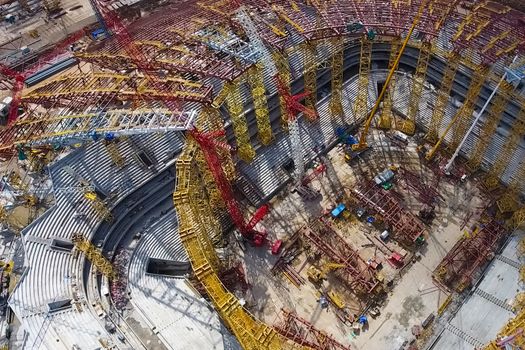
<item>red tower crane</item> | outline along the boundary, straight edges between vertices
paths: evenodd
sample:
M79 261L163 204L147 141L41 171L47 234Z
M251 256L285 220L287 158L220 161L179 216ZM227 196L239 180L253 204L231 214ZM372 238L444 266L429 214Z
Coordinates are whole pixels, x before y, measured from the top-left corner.
M215 181L234 224L243 236L252 242L257 246L264 244L265 240L265 233L254 230L255 225L268 213L269 207L265 205L258 209L251 220L246 225L240 206L235 197L233 191L221 165L221 160L218 153L218 148L225 148L231 152L231 147L227 144L218 141L214 138L226 135L224 130L208 132L202 132L195 128L188 131L189 135L194 138L202 150L206 161L213 175ZM160 83L159 78L153 73L155 69L150 64L145 56L135 44L132 37L125 26L120 20L115 12L106 8L100 1L96 1L100 11L109 28L113 31L113 35L136 65L138 69L149 78L156 90L165 92L163 100L169 110L175 113L183 113L178 102L170 98L170 92L164 84ZM149 98L146 94L144 97Z

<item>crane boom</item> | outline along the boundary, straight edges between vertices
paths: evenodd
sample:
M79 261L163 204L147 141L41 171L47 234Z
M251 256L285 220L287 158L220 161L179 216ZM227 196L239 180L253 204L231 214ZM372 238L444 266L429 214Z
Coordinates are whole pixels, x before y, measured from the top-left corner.
M358 143L351 146L354 151L362 151L368 147L366 139L371 124L375 114L377 111L385 93L388 88L390 82L399 64L401 58L413 32L419 22L424 9L428 1L429 0L423 0L420 5L417 13L401 47L398 54L396 59L389 72L382 89L378 97L370 114L365 122L364 127L361 133Z

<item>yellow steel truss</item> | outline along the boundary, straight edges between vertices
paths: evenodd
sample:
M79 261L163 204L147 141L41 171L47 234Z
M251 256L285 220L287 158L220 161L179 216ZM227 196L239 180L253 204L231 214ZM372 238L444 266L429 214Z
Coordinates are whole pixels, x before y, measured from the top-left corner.
M343 65L344 55L343 38L332 38L332 46L334 53L332 57L331 76L331 97L329 105L330 110L332 118L337 117L335 116L341 117L344 115L342 103L343 74Z
M467 163L468 168L472 171L476 171L481 164L484 154L490 143L500 121L503 115L503 112L508 102L510 92L512 91L513 86L507 82L503 82L498 93L494 98L491 106L487 113L486 121L482 128L480 128L480 134Z
M187 141L187 147L191 147L194 155L195 162L201 175L207 191L211 205L217 208L224 208L225 204L217 187L212 173L204 157L203 151L196 147L192 138ZM210 116L211 112L209 109L205 108L198 117L196 123L197 128L202 129L220 130L223 128L214 128L211 124L211 120Z
M255 152L251 144L247 122L244 113L244 107L242 98L240 92L240 81L231 83L235 85L232 89L226 100L231 120L233 125L233 129L236 137L238 155L240 159L248 163L252 161L255 156Z
M377 127L386 130L391 128L392 121L393 115L392 109L393 105L393 97L395 89L396 79L396 75L394 74L391 79L390 83L384 95L382 109L381 114L378 121ZM391 43L391 48L388 66L388 69L391 70L395 63L399 53L400 45L400 41L397 36Z
M113 221L113 216L111 212L104 203L100 199L95 192L88 191L84 193L84 196L88 201L92 207L95 211L98 217L109 222Z
M403 132L409 135L413 135L415 133L416 119L419 108L422 93L427 69L432 47L430 42L424 42L421 46L417 65L410 97L408 108L408 116L407 114L408 123L407 127Z
M473 75L466 98L463 105L457 113L459 114L459 118L454 125L452 137L450 144L450 149L454 150L460 143L473 119L473 114L475 107L475 105L489 69L486 67L480 67Z
M136 99L142 94L147 94L156 98L164 97L166 92L157 90L151 83L147 77L134 77L112 73L106 73L92 72L88 74L82 73L65 75L48 82L23 96L24 100L30 102L43 98L51 98L55 99L64 98L73 98L86 95L92 97L94 93L102 94L105 93L112 93L117 95L124 100L129 99ZM165 78L158 81L162 84L168 85L170 97L208 100L212 89L201 83L174 76Z
M505 143L497 156L495 162L488 172L487 176L483 182L486 188L490 190L494 189L499 185L500 179L508 165L511 163L512 157L520 142L525 133L525 109L522 109L515 122Z
M263 67L256 65L249 71L247 79L251 87L258 131L258 135L260 140L263 145L267 145L271 143L273 136L270 121L266 95L266 90L264 85L263 72Z
M430 142L437 142L442 121L445 114L445 111L448 104L456 71L458 67L460 58L458 54L452 51L447 58L448 64L445 71L434 107L433 113L426 137Z
M317 63L316 42L308 42L303 45L303 66L304 72L303 76L304 80L304 90L311 93L305 97L305 106L311 109L316 109L317 99Z
M83 235L79 233L75 233L72 238L72 242L74 243L75 247L85 255L86 259L90 261L97 271L107 277L113 280L117 278L117 272L109 260L103 256L101 252Z
M233 181L236 177L236 171L235 167L230 150L221 148L218 148L217 151L221 157L222 163L222 167L228 180ZM203 108L204 115L203 119L205 119L208 126L211 130L224 130L224 124L222 119L217 109L209 108ZM224 136L220 138L219 137L219 141L227 143L226 137Z
M356 122L367 119L368 109L368 101L369 79L370 70L371 64L372 46L372 42L365 37L361 38L360 66L358 82L358 90L354 106L354 117Z
M287 57L280 52L274 51L272 55L278 72L278 76L280 80L284 84L283 88L288 90L288 94L290 92L289 89L291 78L290 69ZM284 130L288 130L288 117L287 111L286 102L283 96L279 95L279 99L281 115L281 125Z
M488 67L479 67L479 70L474 73L466 98L463 104L446 127L444 132L434 146L428 153L426 156L427 159L431 159L442 143L450 130L454 127L454 130L450 144L449 149L454 150L457 148L468 127L468 122L472 120L472 116L474 109L476 100L483 85L485 75L488 71Z
M125 164L125 160L124 158L121 154L115 142L108 141L104 141L104 145L112 161L118 168L123 168Z
M291 342L280 335L272 328L259 321L245 309L241 305L234 295L227 290L220 280L210 260L216 254L211 245L204 243L209 240L206 230L198 224L200 215L208 216L213 214L193 203L203 187L199 185L198 175L193 164L193 153L196 147L187 147L177 160L177 185L173 196L178 218L180 237L187 252L194 272L197 278L214 304L215 308L229 328L237 338L243 348L249 350L310 349Z

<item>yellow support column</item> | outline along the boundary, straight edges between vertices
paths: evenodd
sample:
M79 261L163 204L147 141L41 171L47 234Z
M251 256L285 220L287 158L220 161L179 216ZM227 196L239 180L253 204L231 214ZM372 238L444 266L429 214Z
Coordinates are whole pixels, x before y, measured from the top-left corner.
M287 57L281 53L276 51L272 55L276 66L278 71L278 75L283 84L284 88L290 93L290 87L291 77L289 65ZM280 107L281 113L281 125L284 130L288 131L288 119L286 103L285 99L280 95L279 96Z
M447 58L448 64L445 71L434 107L433 113L426 137L430 142L437 142L443 117L450 98L450 94L456 71L458 67L460 58L458 54L453 51Z
M384 94L381 114L377 126L378 128L386 130L390 129L392 124L392 120L394 117L392 110L393 104L393 99L395 88L396 79L396 75L394 74L391 79L388 87ZM391 48L388 66L388 70L390 71L394 65L398 56L400 47L400 42L397 36L391 43Z
M332 44L332 47L335 52L332 57L331 78L331 96L329 106L332 118L339 117L343 117L344 113L342 103L343 74L344 49L343 42L343 38L335 38L331 40Z
M412 135L415 133L416 125L416 120L419 109L421 97L423 89L429 60L431 52L431 42L424 42L421 46L412 88L409 103L406 127L401 131L408 135Z
M369 78L371 63L372 46L372 42L365 37L361 38L360 66L358 82L358 90L354 106L354 114L355 122L359 122L366 119L368 115L368 100Z
M211 300L216 310L240 343L243 349L250 350L276 350L311 349L295 343L281 336L272 328L259 321L245 309L241 305L234 295L227 290L218 277L209 258L217 255L210 244L202 244L208 240L206 230L199 225L197 217L201 215L209 215L208 211L203 211L197 203L199 178L193 165L193 156L191 147L187 147L177 160L177 185L173 197L178 219L180 237L189 257L195 275L204 288L208 296Z
M202 117L205 127L215 131L224 129L224 124L222 119L218 110L214 108L204 107L202 113ZM226 149L218 148L217 150L221 158L222 162L222 167L228 180L233 181L236 177L236 171L230 151ZM218 139L222 142L227 143L226 137L224 135Z
M516 120L506 141L496 158L494 165L489 169L488 174L483 183L488 190L493 190L499 185L501 176L503 175L507 166L511 163L512 157L525 133L525 109L522 109Z
M460 114L458 120L454 125L451 143L450 144L450 149L454 150L457 148L473 120L473 113L475 109L475 104L478 98L486 76L489 71L488 67L480 66L474 73L471 79L471 81L467 95L463 105L457 113Z
M317 62L316 43L312 42L304 43L303 50L303 62L304 76L303 74L304 82L304 90L311 93L305 97L305 107L315 110L317 102Z
M238 156L242 160L249 163L255 158L255 152L251 144L247 122L244 113L244 107L242 98L240 92L240 82L234 82L235 85L232 89L226 100L236 139Z
M125 163L125 159L123 157L120 153L117 146L114 141L108 141L104 140L104 145L114 164L116 166L120 169L124 167Z
M507 82L503 82L498 93L494 98L491 106L487 113L487 116L484 124L480 129L480 134L467 163L468 168L473 172L477 170L481 164L484 155L497 129L497 127L502 117L504 111L508 103L509 95L513 88L513 86Z
M258 135L261 142L264 146L270 144L273 138L266 95L266 91L262 74L263 70L259 63L250 69L248 76L248 81L251 87L255 111L258 130Z

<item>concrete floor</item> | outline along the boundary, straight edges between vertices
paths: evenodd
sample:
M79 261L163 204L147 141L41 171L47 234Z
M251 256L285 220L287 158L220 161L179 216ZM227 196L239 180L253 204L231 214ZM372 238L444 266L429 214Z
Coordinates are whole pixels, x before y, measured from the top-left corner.
M321 310L316 299L314 286L309 281L297 288L280 275L274 276L270 271L277 258L266 249L249 247L245 252L235 251L235 258L243 260L248 281L252 286L245 297L249 310L269 324L278 323L282 306L294 310L302 317L333 336L345 345L351 345L353 349L398 349L404 341L412 339L411 326L418 325L431 313L435 312L448 296L433 284L431 274L442 259L462 235L460 225L469 209L481 205L478 190L468 182L455 186L443 181L439 185L439 191L446 199L437 210L437 217L429 231L428 244L420 250L422 258L406 268L403 275L399 278L399 270L392 269L379 251L378 258L385 265L384 273L396 275L396 283L381 309L381 315L376 319L370 319L368 330L357 335L353 333L351 326L340 322L332 310ZM373 150L366 155L364 159L350 166L344 162L342 151L336 148L329 152L328 173L313 182L313 186L322 192L322 200L306 203L296 194L285 195L290 189L282 191L272 202L272 210L262 224L268 231L270 241L279 238L285 240L306 223L308 219L320 216L323 210L332 208L341 202L355 184L356 177L366 173L373 176L390 164L402 165L420 174L422 179L429 185L433 180L433 173L421 163L415 151L415 145L412 141L406 150L397 148L381 132L373 131ZM361 248L363 241L372 229L357 221L340 224L344 238L366 259L370 256L370 248ZM395 189L404 195L406 208L415 214L422 206L401 186L395 184ZM345 301L356 313L367 301L359 301L348 290L341 293L347 297ZM303 254L291 265L307 280L306 271L308 267Z
M511 237L501 253L497 255L487 268L482 279L470 292L466 299L451 320L445 323L443 332L432 347L431 350L446 350L450 349L467 350L472 350L476 347L480 347L492 340L496 339L498 333L501 329L515 314L510 311L515 296L519 293L524 291L524 287L519 281L519 268L521 264L517 252L517 247L521 239L525 236L524 232L519 232Z

